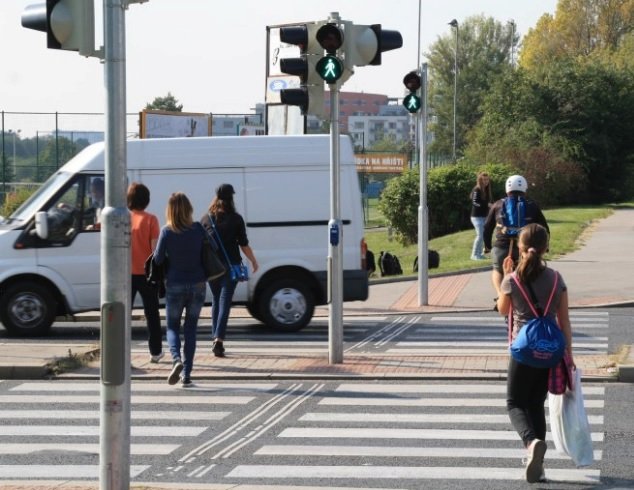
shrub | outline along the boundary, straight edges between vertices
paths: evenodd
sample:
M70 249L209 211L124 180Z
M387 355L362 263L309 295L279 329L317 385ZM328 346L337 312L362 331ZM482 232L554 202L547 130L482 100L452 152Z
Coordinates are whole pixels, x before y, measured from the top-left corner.
M7 193L4 203L0 207L0 216L8 217L16 210L18 209L20 205L34 193L35 189L23 188L19 188L18 190Z

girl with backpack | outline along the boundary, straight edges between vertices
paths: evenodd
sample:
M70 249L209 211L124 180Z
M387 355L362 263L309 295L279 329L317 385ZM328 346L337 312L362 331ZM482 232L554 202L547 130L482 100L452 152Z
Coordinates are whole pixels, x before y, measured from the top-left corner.
M528 462L526 468L526 480L530 483L545 481L543 461L547 446L545 441L546 433L546 422L544 406L548 391L549 368L537 368L518 362L511 356L509 363L507 378L507 410L512 424L519 435L528 451ZM547 304L552 293L550 307L544 314L556 320L566 339L566 350L572 366L572 335L568 307L568 293L564 280L558 272L546 266L543 255L547 250L549 237L546 228L534 222L522 228L518 239L519 261L515 274L525 289L533 291L538 309ZM533 312L512 276L514 264L513 257L507 256L503 262L504 277L500 287L500 295L497 301L498 312L503 316L512 314L513 322L511 336L513 340L526 322L535 317Z

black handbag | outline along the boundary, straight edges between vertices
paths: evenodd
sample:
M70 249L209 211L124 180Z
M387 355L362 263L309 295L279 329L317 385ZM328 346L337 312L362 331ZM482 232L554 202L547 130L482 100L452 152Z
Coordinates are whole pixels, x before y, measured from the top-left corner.
M165 274L167 267L167 257L162 265L158 265L154 260L154 256L152 252L146 260L144 266L145 277L148 284L157 289L158 297L160 298L164 298L166 294L165 281Z
M219 278L226 273L226 268L213 249L206 231L203 227L203 244L201 254L201 259L206 278L209 281Z

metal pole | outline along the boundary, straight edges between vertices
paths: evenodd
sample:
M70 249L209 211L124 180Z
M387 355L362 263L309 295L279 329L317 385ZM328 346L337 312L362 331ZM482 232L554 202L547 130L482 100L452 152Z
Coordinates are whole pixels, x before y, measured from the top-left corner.
M340 163L339 140L339 83L329 84L330 100L330 147L331 151L330 160L330 198L329 245L328 268L328 283L330 296L329 315L329 364L343 363L343 277L342 250L343 232L340 213Z
M427 63L422 63L420 71L421 75L421 98L422 105L420 113L420 139L421 143L420 147L419 168L420 178L418 236L418 274L419 292L418 296L419 300L418 305L421 306L428 305L428 218L427 195L427 82Z
M104 64L106 95L105 167L105 206L101 214L101 347L100 464L100 490L119 490L129 488L130 476L130 248L130 219L126 204L126 133L125 12L126 0L108 0L103 2L104 14Z

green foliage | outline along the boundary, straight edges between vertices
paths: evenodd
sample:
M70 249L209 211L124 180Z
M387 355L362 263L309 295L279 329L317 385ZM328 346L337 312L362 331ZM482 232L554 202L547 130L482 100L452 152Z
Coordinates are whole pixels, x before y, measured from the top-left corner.
M20 188L17 191L6 193L6 197L4 202L0 208L0 216L8 217L27 199L32 195L35 190L36 189Z
M504 196L504 184L508 176L514 172L510 165L492 165L476 166L466 163L436 167L428 171L427 202L429 221L429 236L433 238L455 232L470 227L470 211L471 207L470 194L475 184L477 173L484 171L490 175L494 198ZM418 215L420 180L419 168L416 167L389 181L381 196L379 209L395 233L396 238L403 246L417 242L418 226Z
M457 34L458 51L457 55L458 75L457 80L456 141L457 153L461 155L466 139L466 135L482 115L480 105L493 80L502 73L510 70L511 47L517 46L519 39L509 24L500 22L490 17L480 15L468 18L458 24ZM430 124L430 129L434 134L434 140L430 146L430 153L452 154L453 146L453 124L456 47L456 30L452 29L434 43L425 55L429 61L430 75L429 99L430 109L434 115L434 122Z
M165 97L157 97L150 103L146 104L145 110L157 110L175 112L182 112L183 104L178 104L178 100L169 92Z

